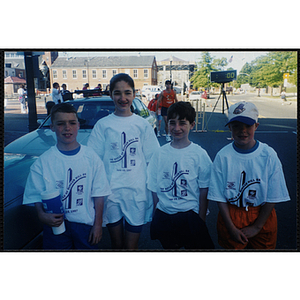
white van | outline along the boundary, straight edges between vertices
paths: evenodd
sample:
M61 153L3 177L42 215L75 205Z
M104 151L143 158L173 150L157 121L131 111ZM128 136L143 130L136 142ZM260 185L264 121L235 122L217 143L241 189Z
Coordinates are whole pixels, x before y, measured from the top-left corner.
M147 98L148 102L149 101L154 98L156 94L160 94L163 91L161 87L157 85L144 85L142 89L142 96Z

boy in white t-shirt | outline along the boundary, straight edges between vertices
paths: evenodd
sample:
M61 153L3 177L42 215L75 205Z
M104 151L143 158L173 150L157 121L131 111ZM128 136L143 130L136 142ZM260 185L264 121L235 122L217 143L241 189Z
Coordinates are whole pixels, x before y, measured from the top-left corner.
M285 181L281 164L276 153L272 148L265 144L255 140L254 136L255 132L258 127L258 112L257 107L252 103L243 101L230 106L228 114L228 126L232 133L233 143L226 146L219 151L214 160L209 188L208 199L218 202L219 210L219 214L217 223L218 239L220 246L227 249L242 249L246 248L255 249L275 249L277 237L277 219L274 207L276 203L290 200Z
M40 220L44 224L43 239L43 249L97 249L102 236L102 230L104 198L110 194L111 192L103 163L94 150L77 142L77 135L79 127L79 123L76 110L71 104L66 103L62 103L54 106L51 111L51 128L56 134L57 140L57 144L41 155L30 168L30 173L26 184L23 201L23 204L29 204L34 203ZM43 208L41 197L41 193L46 191L51 192L60 190L64 210L64 214L56 214L46 213ZM51 227L57 227L61 225L64 220L66 231L58 235L54 235Z
M212 162L207 153L204 149L190 141L188 137L190 130L195 126L195 111L189 102L178 102L169 107L167 117L170 133L174 141L163 146L154 153L148 167L147 187L152 191L154 206L154 212L150 230L152 239L158 239L161 243L164 249L179 249L183 247L186 249L213 249L214 246L209 234L205 223L208 204L207 197L207 193L209 182Z

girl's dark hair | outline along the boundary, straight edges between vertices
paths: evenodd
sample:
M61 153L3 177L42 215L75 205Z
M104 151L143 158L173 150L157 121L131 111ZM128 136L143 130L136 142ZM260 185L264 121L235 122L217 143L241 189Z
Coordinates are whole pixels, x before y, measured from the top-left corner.
M178 116L179 120L181 120L185 118L191 123L195 121L196 114L195 110L189 102L186 102L180 101L173 104L168 108L167 115L167 120L175 118Z
M113 91L114 90L115 86L118 82L123 81L127 83L132 89L134 93L135 91L134 82L132 78L127 74L123 73L119 73L111 78L109 86L109 91L111 95Z
M56 113L60 112L67 113L74 113L78 119L77 111L75 107L72 105L68 103L62 102L64 103L60 103L53 106L51 110L51 121L53 124L53 121L55 118Z

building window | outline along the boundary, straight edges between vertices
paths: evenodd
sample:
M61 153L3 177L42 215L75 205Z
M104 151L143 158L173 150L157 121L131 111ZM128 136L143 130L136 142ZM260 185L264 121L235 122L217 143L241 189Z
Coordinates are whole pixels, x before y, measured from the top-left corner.
M148 78L148 69L144 69L144 78Z
M105 80L107 77L107 71L106 70L102 70L102 76Z
M112 70L113 76L115 76L117 74L117 70L113 69L115 70Z
M138 71L139 70L135 69L133 71L133 76L134 78L138 78Z
M67 79L67 71L66 70L62 70L62 73L63 79Z
M92 70L92 78L95 79L97 78L97 71L96 70Z
M53 70L53 79L57 79L57 70Z
M87 78L87 74L86 70L82 70L82 77L83 79Z
M72 75L73 79L77 79L77 70L72 70Z

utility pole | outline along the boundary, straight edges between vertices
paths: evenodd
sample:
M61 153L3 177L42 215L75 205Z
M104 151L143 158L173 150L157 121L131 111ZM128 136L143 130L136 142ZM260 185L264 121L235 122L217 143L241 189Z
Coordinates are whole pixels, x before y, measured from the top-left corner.
M36 103L35 94L34 79L33 56L32 51L25 51L24 53L24 57L26 73L27 95L28 102L28 106L29 130L30 132L38 128L37 117Z

